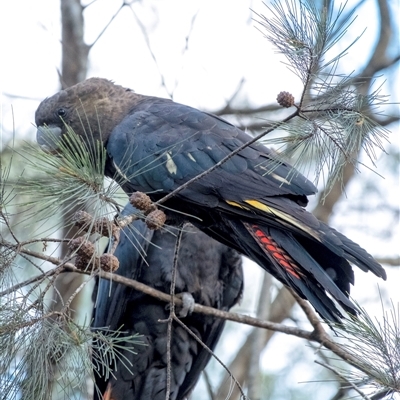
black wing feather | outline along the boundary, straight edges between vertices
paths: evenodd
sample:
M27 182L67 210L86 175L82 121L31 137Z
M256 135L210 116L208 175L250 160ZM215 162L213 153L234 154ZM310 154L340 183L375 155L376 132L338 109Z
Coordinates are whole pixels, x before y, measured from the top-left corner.
M113 130L106 149L116 165L120 166L124 165L124 174L129 177L131 189L150 192L161 190L166 193L211 167L217 162L230 153L232 149L249 141L251 137L223 120L186 106L174 103L160 98L142 103ZM201 179L202 186L213 189L220 199L225 198L223 190L234 182L236 190L233 198L228 200L242 201L251 193L254 198L291 195L306 203L305 196L316 192L314 185L290 166L284 163L279 163L271 150L259 144L253 144L245 149L222 165L219 169ZM197 204L196 191L185 191L180 195ZM137 170L148 171L145 184L137 175ZM128 153L130 165L125 165L124 158ZM168 162L172 163L178 168L168 168ZM268 168L273 168L273 174L267 174ZM179 169L178 165L184 163L184 169ZM148 168L154 164L158 167Z

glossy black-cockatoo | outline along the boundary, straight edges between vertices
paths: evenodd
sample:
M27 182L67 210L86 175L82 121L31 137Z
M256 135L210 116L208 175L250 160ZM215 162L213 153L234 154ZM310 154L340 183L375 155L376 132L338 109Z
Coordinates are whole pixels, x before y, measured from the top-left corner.
M92 329L100 329L106 336L108 331L120 331L123 336L138 334L143 335L136 341L142 341L140 345L118 343L122 348L116 361L110 366L112 373L106 379L104 370L101 366L94 372L96 384L99 392L95 392L95 399L118 400L165 400L167 377L167 323L159 321L168 319L169 313L166 303L127 286L101 278L95 289L93 298L95 305L93 317ZM191 225L185 225L178 256L175 292L192 296L196 303L228 311L240 299L243 286L243 277L241 257L236 251L214 240ZM114 254L119 260L118 274L141 282L166 293L170 293L172 271L176 240L176 235L164 230L151 231L144 222L137 220L122 231L119 243ZM182 327L173 323L171 343L171 400L185 400L193 389L210 358L211 354ZM211 349L215 348L224 326L224 320L196 313L190 313L180 319L188 328ZM136 210L128 204L125 208L123 214L133 214Z
M354 304L349 300L350 284L354 284L354 275L350 262L365 271L371 271L379 277L386 278L385 271L366 251L343 235L318 220L304 208L307 204L307 196L316 193L315 186L285 162L280 162L272 151L259 142L246 147L216 169L192 183L164 203L171 223L180 223L184 219L191 222L210 236L246 255L302 297L308 299L322 317L329 321L340 321L342 314L331 299L334 298L347 312L356 313ZM57 152L58 141L65 139L68 124L90 148L94 148L94 142L101 141L107 150L106 175L117 180L128 194L137 191L148 193L154 202L216 164L231 152L253 138L221 118L166 99L145 96L101 78L91 78L45 99L36 110L37 141L46 151Z

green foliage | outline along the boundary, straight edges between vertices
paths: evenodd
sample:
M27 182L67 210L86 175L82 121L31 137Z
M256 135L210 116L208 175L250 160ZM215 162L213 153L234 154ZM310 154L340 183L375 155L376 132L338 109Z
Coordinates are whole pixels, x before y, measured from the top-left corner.
M24 400L46 400L52 398L51 388L56 380L58 390L64 392L64 398L74 398L73 391L79 389L80 393L87 393L87 375L92 369L92 351L94 355L95 369L101 369L103 373L107 375L111 374L111 366L118 358L124 363L124 357L121 351L123 342L125 352L134 352L135 346L140 345L141 341L138 335L125 336L121 331L110 332L106 335L99 331L92 332L88 326L79 326L72 321L59 315L51 318L40 313L27 312L22 306L19 310L1 304L0 311L0 318L2 322L8 317L11 322L7 325L1 324L0 341L0 349L2 356L0 360L0 366L1 400L8 400L19 399L21 395Z
M362 94L363 79L356 81L350 74L346 75L336 72L339 68L339 62L349 49L358 39L358 37L345 49L334 55L335 46L344 36L354 20L352 12L344 16L344 5L335 12L333 2L327 7L318 8L318 2L308 1L300 2L293 0L273 2L268 8L272 14L272 18L259 15L259 24L265 31L265 37L287 58L287 67L300 78L303 88L300 99L294 104L298 111L296 117L276 126L286 134L280 137L266 140L266 144L280 144L279 151L283 157L292 159L296 168L311 169L317 183L322 176L325 183L327 194L335 181L342 178L343 168L348 163L358 165L358 153L362 148L374 164L376 157L376 150L385 151L382 142L387 140L388 132L375 120L379 109L387 100L387 96L381 95L379 88L370 94Z
M96 143L93 149L89 149L85 143L69 128L66 136L58 143L59 149L57 156L42 151L38 151L37 147L28 144L26 149L21 152L25 159L29 169L37 172L35 179L22 177L18 183L18 188L28 199L18 205L26 210L26 219L30 221L46 221L52 216L62 213L64 215L77 208L91 207L94 218L110 214L110 205L114 205L114 213L117 205L114 199L119 186L104 181L104 172L106 157L105 149L100 143ZM64 224L68 225L72 222L63 220ZM51 136L51 131L47 134ZM31 208L32 212L27 212Z
M341 327L338 327L338 336L346 340L342 345L345 350L357 360L358 370L351 371L348 375L349 380L362 389L368 391L375 393L391 391L396 392L400 392L400 316L399 305L393 305L389 312L384 311L382 320L374 319L369 316L365 309L359 306L358 307L359 314L357 318L346 319Z
M111 373L110 366L119 357L124 362L120 342L132 344L124 347L124 351L134 351L134 347L142 342L136 335L127 337L121 331L103 333L99 331L91 332L89 326L76 324L69 316L69 306L76 292L64 304L60 311L48 310L47 298L53 288L55 280L61 270L57 267L49 270L49 265L39 259L46 259L47 245L52 245L53 236L42 238L43 233L54 235L57 228L63 227L61 213L77 204L83 208L89 204L93 211L94 218L112 213L118 208L117 186L104 181L105 150L99 145L91 153L73 132L69 132L66 141L60 144L60 151L57 157L43 152L31 144L19 151L10 150L7 166L2 165L1 198L0 297L0 400L27 399L51 399L54 390L62 393L62 397L73 399L87 392L87 377L93 374L92 351L94 355L95 368L101 369L107 374ZM20 173L15 172L22 163L24 167ZM26 276L30 277L24 282L20 283ZM66 225L71 225L73 221L67 221Z

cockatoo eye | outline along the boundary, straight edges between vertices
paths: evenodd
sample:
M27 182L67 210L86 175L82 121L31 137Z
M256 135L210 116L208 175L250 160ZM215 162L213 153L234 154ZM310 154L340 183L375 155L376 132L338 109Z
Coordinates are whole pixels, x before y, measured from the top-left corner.
M56 114L60 117L65 117L65 116L67 113L66 109L62 108L59 108L56 113L58 113Z

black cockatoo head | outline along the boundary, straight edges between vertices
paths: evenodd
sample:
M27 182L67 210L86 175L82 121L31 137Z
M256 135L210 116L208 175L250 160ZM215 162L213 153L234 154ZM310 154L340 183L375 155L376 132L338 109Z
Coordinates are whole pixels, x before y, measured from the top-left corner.
M76 133L90 146L98 140L105 144L113 128L127 115L129 111L139 100L142 96L136 94L131 90L115 84L107 79L97 78L91 78L57 93L41 102L35 114L35 120L37 127L37 141L41 148L47 152L56 153L59 141L63 139L69 127Z

